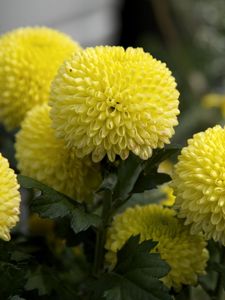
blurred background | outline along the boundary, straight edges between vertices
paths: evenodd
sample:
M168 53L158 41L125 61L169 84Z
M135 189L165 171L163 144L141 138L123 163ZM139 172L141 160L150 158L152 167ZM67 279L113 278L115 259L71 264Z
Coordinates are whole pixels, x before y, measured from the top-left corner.
M157 58L167 63L176 78L180 95L180 111L179 122L173 142L184 145L188 137L196 132L218 123L223 123L223 114L225 110L225 70L225 17L225 4L224 0L213 1L209 0L138 0L66 0L62 1L54 0L41 0L37 1L23 0L0 0L0 35L19 26L46 25L68 33L84 47L102 44L141 47ZM12 151L8 140L4 144L0 143L0 150L8 157Z

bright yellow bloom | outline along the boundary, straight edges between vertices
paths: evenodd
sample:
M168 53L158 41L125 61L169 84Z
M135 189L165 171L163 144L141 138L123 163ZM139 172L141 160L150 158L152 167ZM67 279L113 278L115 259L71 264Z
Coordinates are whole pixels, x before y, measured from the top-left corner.
M0 39L0 119L8 129L12 129L18 126L24 118L26 113L34 106L48 101L50 86L51 82L59 67L67 57L80 48L78 44L73 41L66 35L50 28L40 27L29 27L25 28L20 28L5 34Z
M205 108L217 107L221 108L222 113L225 118L225 95L221 94L211 93L212 94L208 94L203 97L202 102L203 106L207 107Z
M9 169L9 164L7 160L0 154L0 238L6 241L10 241L10 229L15 226L19 219L19 215L20 209L19 210L20 202L20 195L18 190L19 186L14 172L10 167Z
M18 161L18 168L22 174L31 177L52 187L58 191L78 200L87 200L87 199L100 182L101 178L99 166L93 163L88 157L83 160L79 159L69 149L65 148L64 141L56 138L53 130L51 127L51 121L49 115L49 108L47 104L40 105L42 106L37 106L28 112L27 116L23 122L20 130L16 137L16 157Z
M179 216L186 219L185 224L191 224L192 232L196 233L200 231L204 232L207 239L213 238L216 241L221 241L225 246L225 158L225 129L218 125L205 131L195 134L193 138L188 140L188 146L183 148L177 164L176 163L173 179L173 186L176 199L175 205L179 210Z
M83 157L92 152L92 159L96 162L101 161L106 154L110 161L114 161L117 154L124 160L128 157L130 151L143 159L148 159L152 154L152 149L164 147L174 133L173 127L177 125L178 105L178 94L175 81L165 64L153 58L149 53L145 53L141 48L129 48L125 50L121 47L100 46L95 48L88 48L66 61L59 71L53 82L50 99L52 109L50 113L57 136L65 139L67 146L74 147L78 157Z
M170 272L163 278L163 282L169 287L173 287L179 290L182 284L193 285L197 283L197 276L203 274L204 274L207 260L208 260L208 253L206 249L206 243L202 237L198 235L190 235L188 227L183 225L182 221L176 218L176 213L174 210L157 205L150 204L145 206L137 206L133 208L128 208L123 214L116 216L108 232L105 248L110 251L106 255L106 259L109 263L114 265L116 262L116 253L132 235L140 234L141 238L141 241L151 239L158 242L153 252L159 252L162 259L166 261L171 268Z

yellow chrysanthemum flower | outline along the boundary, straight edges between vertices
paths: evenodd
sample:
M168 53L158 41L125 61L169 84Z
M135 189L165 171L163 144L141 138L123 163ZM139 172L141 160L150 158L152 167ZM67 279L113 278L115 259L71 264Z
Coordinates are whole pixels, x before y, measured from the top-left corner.
M173 170L173 165L171 161L169 160L164 160L164 161L160 163L158 169L158 173L165 173L171 176L172 176Z
M165 198L162 199L160 203L161 204L165 206L173 206L175 202L175 198L176 199L172 188L169 184L165 184L160 187L161 191L165 194Z
M82 160L76 157L69 149L65 148L64 141L56 138L53 130L51 127L51 121L49 115L49 108L47 104L40 105L28 112L27 116L21 125L21 129L16 137L16 156L18 163L18 168L22 174L31 177L52 187L58 191L78 200L87 200L90 195L100 182L101 178L99 166L95 164L88 158Z
M225 118L225 95L221 94L211 93L212 94L208 94L203 97L202 102L203 106L207 108L216 107L222 108L221 109L222 113Z
M200 235L190 235L188 227L183 225L182 221L175 217L176 212L174 210L157 205L150 204L145 206L137 206L133 208L128 208L125 212L120 215L116 216L108 232L105 248L109 251L106 255L106 261L113 265L116 263L116 253L132 235L140 234L141 241L151 239L158 242L154 250L156 252L160 252L161 258L167 262L171 268L170 272L161 280L169 287L173 287L178 290L181 286L183 284L193 285L197 283L197 276L203 274L204 274L207 260L208 260L208 253L206 249L206 243Z
M40 27L29 27L25 28L20 28L5 34L0 38L0 119L8 129L12 129L18 126L24 118L26 113L34 106L48 101L51 82L60 66L66 58L70 56L73 52L78 50L81 47L66 35L50 28Z
M175 206L179 209L179 216L186 219L185 224L191 224L193 234L203 230L207 239L213 238L216 241L221 241L225 246L225 159L225 129L218 125L205 131L195 134L193 138L188 140L188 146L183 148L177 164L176 163L173 179L173 187L176 198Z
M145 53L141 48L129 48L125 50L121 47L100 46L93 48L88 48L66 61L59 71L53 82L50 96L51 116L57 136L65 139L67 146L75 148L77 156L83 157L91 153L94 162L101 161L106 154L110 161L114 161L117 154L124 160L128 157L130 151L143 159L148 159L152 154L152 149L164 146L174 133L173 127L177 125L178 105L178 94L175 81L165 64L153 58L149 53Z
M6 241L10 241L10 229L15 226L19 219L19 215L20 209L19 210L20 202L20 195L18 189L19 189L19 185L17 181L16 176L13 170L9 168L9 164L7 160L0 153L0 238Z
M166 183L161 186L160 185L160 189L165 195L165 197L159 203L165 206L173 206L173 205L175 201L175 197L173 193L173 189L171 188L170 183ZM166 160L161 163L160 164L158 168L158 173L165 173L171 176L172 176L173 170L173 165L171 161L167 160Z

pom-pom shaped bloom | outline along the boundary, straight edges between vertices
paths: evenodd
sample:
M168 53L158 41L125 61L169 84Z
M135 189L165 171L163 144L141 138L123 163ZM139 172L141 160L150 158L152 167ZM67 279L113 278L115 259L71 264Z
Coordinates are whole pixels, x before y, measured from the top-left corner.
M14 227L18 221L19 217L20 195L18 190L19 186L14 172L10 167L9 169L9 164L7 160L0 154L0 238L6 241L10 240L10 229Z
M25 28L20 28L5 34L0 39L0 119L8 129L13 129L19 125L25 116L26 112L30 110L34 105L43 103L48 101L50 86L51 82L59 67L67 57L80 48L74 41L64 34L52 29L41 27Z
M186 219L185 224L191 224L193 234L202 230L208 239L212 238L216 241L220 240L225 246L225 159L225 130L218 125L205 131L195 134L193 138L188 140L188 146L183 148L177 164L176 164L172 184L176 198L175 206L179 209L179 216Z
M164 260L170 265L171 269L169 273L162 279L167 286L179 289L182 284L196 284L198 275L203 274L205 269L208 257L208 253L205 247L206 243L202 237L198 235L190 235L188 227L183 225L182 221L175 217L176 212L174 210L157 205L150 204L145 206L137 206L133 208L129 208L123 213L115 217L111 227L108 231L106 246L106 249L110 251L106 255L106 259L110 264L115 264L116 260L116 252L123 246L130 236L140 234L141 241L151 239L158 242L154 250L155 252L159 252L163 260Z
M51 116L57 136L65 139L67 146L74 147L78 157L83 157L91 152L93 161L98 162L107 154L110 161L114 161L117 154L124 160L128 157L130 151L143 159L148 159L151 155L154 148L161 147L168 142L174 132L173 126L177 125L178 103L178 94L175 81L165 64L153 58L149 53L145 53L141 48L125 50L121 47L100 46L95 48L88 48L66 61L59 71L53 82L50 96Z
M49 115L49 108L47 104L42 104L44 105L38 106L29 111L25 119L22 123L21 129L16 137L16 156L18 163L18 168L22 174L29 176L52 187L58 191L78 200L86 200L90 194L98 185L101 179L99 166L93 163L88 157L83 160L79 159L69 150L65 148L64 141L56 138L53 130L51 127L51 121Z

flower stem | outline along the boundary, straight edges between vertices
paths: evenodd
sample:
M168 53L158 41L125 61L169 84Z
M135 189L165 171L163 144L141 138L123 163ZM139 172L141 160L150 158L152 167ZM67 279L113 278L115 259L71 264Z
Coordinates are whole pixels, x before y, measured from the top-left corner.
M106 234L108 225L111 219L111 214L112 192L106 188L103 200L102 209L102 222L101 226L97 229L96 240L95 254L94 267L94 275L98 277L101 273L103 269L104 259L104 247L106 239Z
M222 299L223 294L222 279L222 277L220 273L219 272L218 277L217 284L215 289L214 294L212 297L212 300L222 300L223 298Z
M214 292L214 297L213 295L212 300L222 300L224 299L224 295L223 280L223 275L220 273L218 273L218 277L216 286ZM225 258L225 247L223 246L221 246L220 261L221 264L224 264Z

